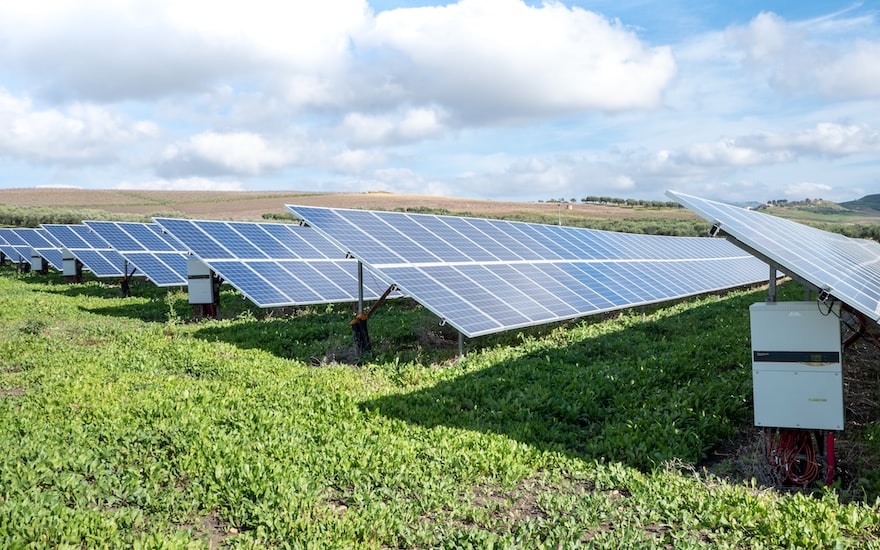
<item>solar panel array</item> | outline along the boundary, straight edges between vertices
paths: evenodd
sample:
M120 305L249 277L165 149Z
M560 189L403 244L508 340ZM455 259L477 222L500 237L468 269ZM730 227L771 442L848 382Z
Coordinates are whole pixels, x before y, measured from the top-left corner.
M214 221L155 218L155 222L183 244L185 248L207 265L222 278L260 307L270 307L356 301L358 297L357 261L346 259L341 250L313 229L290 224ZM364 299L375 299L389 285L365 273Z
M13 262L30 261L29 245L12 229L6 228L0 228L0 239L3 239L0 243L0 250Z
M97 277L120 277L126 275L125 270L126 266L125 259L104 240L84 225L46 224L42 224L43 228L64 248L70 252L89 270Z
M110 245L127 261L157 286L187 286L187 261L186 250L174 239L163 234L161 227L155 224L131 222L83 221L85 225Z
M27 228L18 228L13 230L30 248L43 258L55 269L60 271L63 267L62 252L57 243L51 240L47 232L43 229Z
M667 195L693 211L741 243L777 264L781 270L814 285L817 290L826 290L835 298L847 304L875 321L880 320L880 243L852 238L824 231L781 218L755 211L668 190Z
M464 334L470 337L684 297L764 281L769 277L769 266L725 241L711 239L638 235L574 228L461 217L323 208L287 205L291 211L335 243Z

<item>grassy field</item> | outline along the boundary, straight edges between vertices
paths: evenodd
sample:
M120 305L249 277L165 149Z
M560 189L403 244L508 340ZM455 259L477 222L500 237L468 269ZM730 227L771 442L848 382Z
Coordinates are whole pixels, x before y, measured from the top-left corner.
M185 294L138 284L131 299L118 299L118 289L95 280L67 286L58 276L20 275L8 266L0 270L0 539L5 547L58 547L539 548L734 548L827 547L880 548L880 506L876 501L878 476L863 463L844 464L844 475L831 490L790 491L769 484L752 442L747 305L765 298L759 289L469 341L467 357L456 358L455 336L421 308L405 300L388 303L370 320L375 353L359 362L353 362L349 304L265 314L228 290L222 296L223 320L192 322ZM863 456L876 456L879 437L874 421L861 418L859 425L846 427L840 450L860 448ZM785 284L782 296L800 300L802 289Z

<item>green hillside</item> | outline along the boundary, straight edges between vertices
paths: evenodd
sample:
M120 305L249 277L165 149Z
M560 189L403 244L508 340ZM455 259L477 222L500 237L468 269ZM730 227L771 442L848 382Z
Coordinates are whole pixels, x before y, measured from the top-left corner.
M874 194L865 196L860 199L839 204L840 206L851 210L863 211L868 210L880 212L880 194Z

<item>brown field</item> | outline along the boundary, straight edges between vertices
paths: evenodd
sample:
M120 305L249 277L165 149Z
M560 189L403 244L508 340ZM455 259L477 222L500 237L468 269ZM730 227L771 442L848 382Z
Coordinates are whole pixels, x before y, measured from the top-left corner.
M284 204L386 210L401 208L419 208L444 209L452 213L468 213L478 216L502 217L514 214L527 215L557 215L559 207L557 203L525 202L512 202L419 195L405 195L381 192L363 193L312 193L300 191L276 192L135 191L129 190L90 190L66 188L24 188L20 189L0 189L0 205L60 207L104 210L110 212L148 215L177 213L182 216L199 219L260 220L265 213L287 213ZM663 209L635 208L577 203L566 203L561 206L563 217L616 218L672 217L683 219L698 219L695 215L684 209Z

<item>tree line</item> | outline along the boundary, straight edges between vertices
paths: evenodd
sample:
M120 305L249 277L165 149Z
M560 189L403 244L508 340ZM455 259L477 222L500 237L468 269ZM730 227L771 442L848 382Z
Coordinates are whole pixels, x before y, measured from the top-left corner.
M623 198L603 196L587 196L580 199L581 203L587 204L608 205L635 208L633 207L654 208L670 208L674 209L683 208L680 204L674 201L665 201ZM563 198L545 200L537 202L560 203L578 203L576 198L567 199Z

